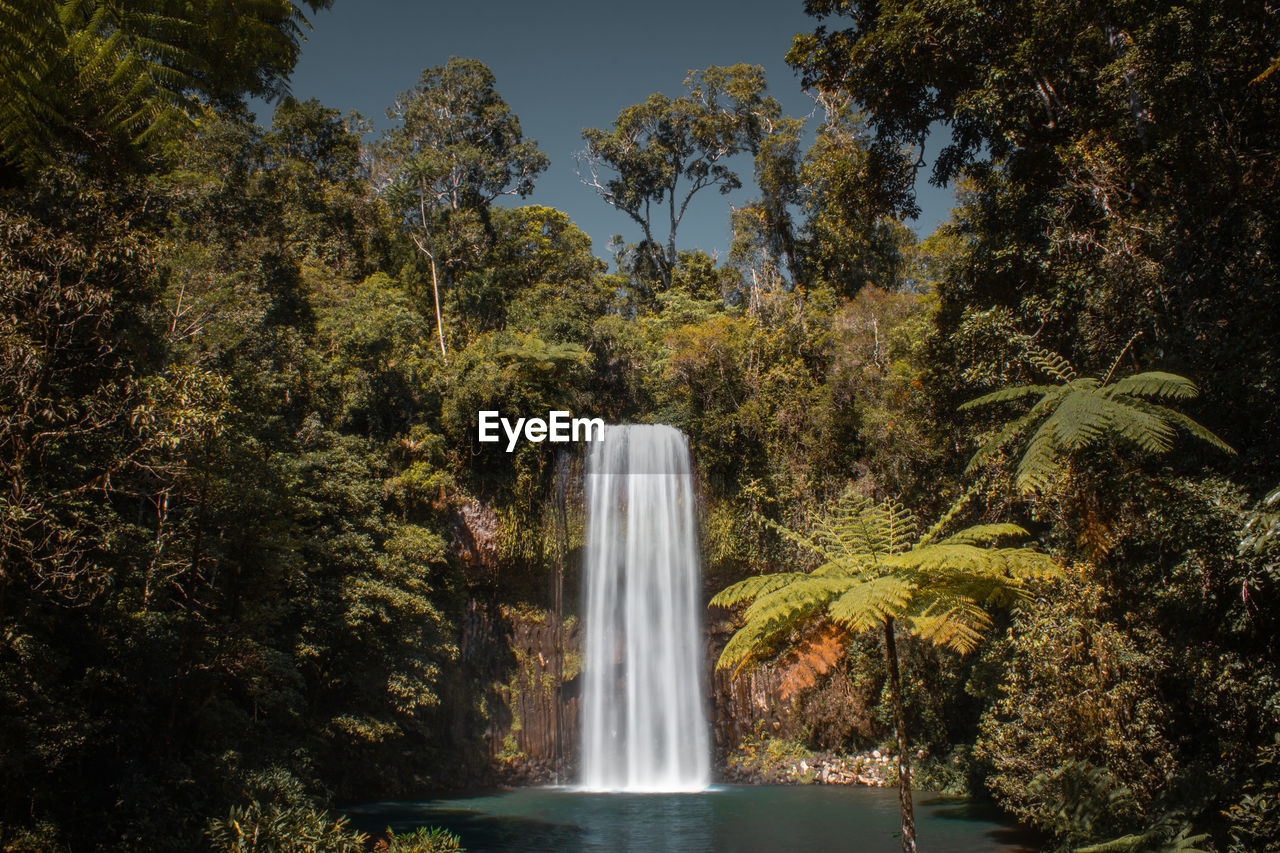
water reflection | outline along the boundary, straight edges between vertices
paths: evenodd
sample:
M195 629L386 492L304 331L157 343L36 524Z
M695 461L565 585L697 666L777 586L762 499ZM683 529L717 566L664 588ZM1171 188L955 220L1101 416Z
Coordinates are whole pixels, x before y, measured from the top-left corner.
M356 827L380 834L388 825L397 830L439 824L459 834L470 853L772 853L828 853L836 848L864 853L896 853L899 849L896 792L880 789L803 786L798 787L724 787L697 794L603 794L560 789L527 789L488 796L417 803L377 803L347 810ZM1009 853L1028 850L1011 828L960 801L925 796L917 798L917 818L921 849L936 853Z

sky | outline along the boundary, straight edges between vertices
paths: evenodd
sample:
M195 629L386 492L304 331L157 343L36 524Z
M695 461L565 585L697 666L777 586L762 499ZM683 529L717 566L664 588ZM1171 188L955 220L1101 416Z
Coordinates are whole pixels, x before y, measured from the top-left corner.
M559 208L592 238L595 254L607 258L606 244L615 233L630 241L639 240L639 226L604 203L578 179L573 155L583 149L582 128L609 126L621 109L659 91L674 97L684 93L683 81L689 70L745 62L764 66L770 92L790 115L810 117L810 130L820 122L794 71L783 61L795 33L816 28L817 21L803 14L803 0L651 0L625 3L577 0L442 2L435 0L336 0L332 9L316 13L291 81L292 94L299 99L313 98L343 111L354 110L373 120L378 130L389 125L385 107L417 81L423 68L444 64L453 56L478 58L494 71L497 89L519 118L526 137L535 139L552 161L531 195L520 201ZM678 232L679 248L698 248L723 259L729 247L729 203L741 204L753 197L750 160L743 157L737 169L745 188L726 197L709 188L695 197ZM917 186L922 216L909 224L923 237L948 216L953 192L927 186L925 169ZM262 124L270 124L269 106L253 105Z

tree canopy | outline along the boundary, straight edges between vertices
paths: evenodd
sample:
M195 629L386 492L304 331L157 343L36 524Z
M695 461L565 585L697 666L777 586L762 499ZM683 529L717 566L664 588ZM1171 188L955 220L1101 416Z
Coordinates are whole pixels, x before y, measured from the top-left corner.
M587 145L579 160L584 182L598 193L604 201L632 218L643 230L643 245L664 285L668 286L677 258L676 234L695 194L712 187L724 195L741 186L741 180L727 162L738 153L756 153L764 138L773 132L782 115L779 103L767 93L762 67L742 64L726 67L711 66L686 77L687 94L674 99L656 92L643 103L625 107L609 129L589 128L582 132Z

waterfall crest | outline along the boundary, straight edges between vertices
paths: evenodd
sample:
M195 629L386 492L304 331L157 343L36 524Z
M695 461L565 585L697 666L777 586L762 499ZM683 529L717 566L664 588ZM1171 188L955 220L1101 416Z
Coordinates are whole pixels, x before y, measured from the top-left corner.
M699 563L694 490L687 440L679 430L663 425L606 426L603 440L592 444L586 473L587 543L584 565L586 596L585 609L582 784L588 790L691 791L704 789L710 782L709 736L703 697L702 673L704 653L699 614Z

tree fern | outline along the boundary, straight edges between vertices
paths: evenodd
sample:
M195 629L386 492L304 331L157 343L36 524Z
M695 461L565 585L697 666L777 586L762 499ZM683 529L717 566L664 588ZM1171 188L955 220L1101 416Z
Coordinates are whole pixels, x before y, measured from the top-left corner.
M710 601L716 606L750 605L742 612L742 626L722 653L718 666L738 669L776 651L777 645L806 619L821 616L856 631L870 630L889 618L899 619L934 643L962 652L971 650L986 624L980 610L964 604L1010 604L1021 598L1026 581L1055 573L1058 568L1047 556L1031 549L994 547L998 540L1026 536L1026 531L1014 524L977 525L943 538L918 537L915 517L895 501L876 502L849 496L813 524L809 536L774 526L784 536L816 553L823 562L812 572L788 572L752 577L728 587Z
M590 361L592 355L579 344L547 342L538 337L522 336L515 342L499 350L497 356L503 359L524 364L541 373L553 373L562 366L582 366Z
M116 156L153 150L173 132L190 125L207 111L201 97L227 102L246 92L270 96L282 93L284 79L296 59L306 21L299 4L277 0L244 0L235 4L157 0L0 0L0 109L0 159L30 175L36 173L63 149L80 156ZM312 10L327 7L332 0L306 0Z
M1111 840L1075 848L1074 853L1208 853L1206 848L1199 846L1208 840L1208 834L1193 834L1191 827L1176 815L1164 815L1143 831L1119 837Z
M1228 453L1235 452L1211 431L1178 410L1154 401L1193 399L1200 391L1188 378L1160 371L1143 372L1114 382L1110 381L1120 359L1103 378L1078 376L1064 357L1031 346L1028 358L1033 365L1059 383L1016 386L987 393L960 406L962 410L1034 397L1039 397L1029 410L997 431L972 457L967 473L971 473L1019 436L1031 433L1017 463L1015 482L1019 492L1042 490L1070 453L1116 439L1123 440L1153 454L1169 451L1179 429Z
M96 153L111 146L144 146L163 129L188 123L199 108L187 95L193 82L187 71L195 61L177 45L189 39L190 22L114 0L8 0L0 5L0 41L8 58L0 66L9 93L0 109L0 155L29 172L39 168L62 141L82 153Z
M820 565L811 572L783 572L750 578L729 586L710 601L713 606L742 607L741 624L722 651L716 667L740 671L811 635L816 625L834 625L852 632L883 629L897 734L903 851L915 851L914 819L910 798L910 771L894 634L896 623L929 643L963 653L973 650L991 623L984 606L1015 603L1023 596L1029 579L1056 574L1059 567L1045 555L1026 547L999 547L1000 540L1026 536L1024 529L1012 524L976 525L943 538L942 532L960 512L963 498L921 536L916 518L896 501L875 502L848 494L833 508L816 520L807 534L770 524L785 538L819 557Z

